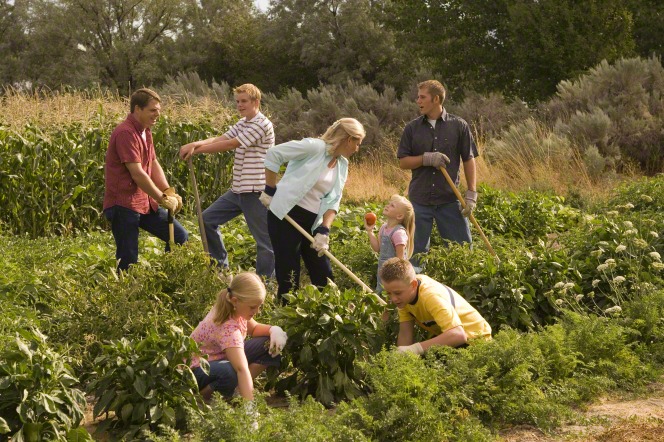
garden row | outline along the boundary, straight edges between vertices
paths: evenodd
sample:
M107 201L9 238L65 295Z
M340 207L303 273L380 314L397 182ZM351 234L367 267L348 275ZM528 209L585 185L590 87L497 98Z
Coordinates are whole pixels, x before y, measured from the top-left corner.
M395 341L396 319L382 323L380 305L360 292L350 280L337 271L337 284L320 293L309 286L292 295L288 307L275 307L269 299L260 318L280 325L290 334L282 374L269 373L264 386L301 397L312 395L317 401L294 402L288 411L272 410L259 398L260 430L247 436L243 411L219 401L210 409L200 403L187 362L196 346L187 335L208 310L223 282L208 268L195 234L189 243L167 255L157 239L141 236L141 260L129 275L119 277L115 274L111 233L93 231L66 238L0 237L0 310L0 430L25 437L84 437L78 426L84 409L84 391L95 397L95 414L108 416L103 426L131 438L158 431L164 438L178 439L177 431L191 433L194 440L209 440L222 434L225 439L316 440L488 440L494 430L508 424L527 423L546 429L572 417L571 407L614 387L633 389L652 379L664 356L664 263L664 178L657 177L621 187L610 200L585 212L569 207L561 198L535 193L514 194L483 188L478 213L502 262L496 262L478 242L473 250L463 246L444 247L435 236L425 272L455 288L477 307L497 332L494 340L460 351L440 350L419 359L388 352ZM333 228L332 251L371 286L376 262L360 224L365 211L377 209L375 204L342 208ZM243 222L236 220L223 229L234 269L250 267L256 251ZM334 414L321 413L321 407L339 403ZM195 233L193 221L184 217L185 227Z

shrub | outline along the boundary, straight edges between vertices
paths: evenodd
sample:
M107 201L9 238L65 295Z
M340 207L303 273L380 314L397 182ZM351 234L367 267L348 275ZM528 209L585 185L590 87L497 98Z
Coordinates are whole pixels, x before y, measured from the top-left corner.
M146 435L148 431L156 431L159 425L173 427L181 427L185 422L186 414L199 412L199 399L197 382L189 366L193 355L198 352L198 345L178 327L171 325L162 332L152 331L142 340L137 342L124 339L110 342L103 347L103 353L94 360L98 371L90 374L91 381L87 389L95 396L96 402L93 413L95 417L106 414L106 418L98 427L97 431L101 432L109 428L122 431L122 436L129 439ZM113 416L109 417L109 412L114 412Z
M356 290L341 290L331 283L321 291L312 286L306 286L295 293L284 295L289 305L273 310L271 323L278 324L288 333L289 338L285 352L285 360L292 365L292 372L277 383L277 389L282 391L286 390L303 398L311 394L323 404L328 405L343 399L351 399L361 394L365 389L362 373L358 368L357 362L365 360L372 354L378 351L384 343L384 338L380 316L383 309L373 296Z
M623 314L625 326L635 330L638 334L635 336L631 336L631 341L635 342L637 346L637 352L644 361L650 361L660 364L664 362L664 290L658 290L644 294L629 301L623 305Z
M664 91L664 69L659 58L654 57L649 59L633 58L620 60L613 64L604 61L576 80L562 81L558 86L557 95L544 106L545 113L551 122L559 121L559 124L575 127L573 134L591 133L598 127L595 123L596 118L587 118L594 114L604 114L610 119L610 127L607 134L601 135L606 146L619 146L623 156L637 161L646 172L653 173L661 171L664 164L664 158L661 147L664 142L664 136L660 129L663 125L664 111L660 98ZM598 144L601 153L603 148Z
M73 376L67 357L54 351L47 346L45 336L37 329L19 330L16 335L15 346L0 350L0 434L11 433L12 439L17 441L60 440L92 440L86 431L78 427L84 415L86 403L83 393L74 386L79 382Z

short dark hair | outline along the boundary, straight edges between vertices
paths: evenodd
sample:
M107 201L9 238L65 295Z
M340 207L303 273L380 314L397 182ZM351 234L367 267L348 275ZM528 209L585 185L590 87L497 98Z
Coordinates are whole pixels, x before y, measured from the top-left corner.
M408 283L414 279L416 275L413 267L409 261L405 259L397 257L394 257L387 260L379 269L379 276L382 282L390 282L398 280Z
M150 89L146 88L142 88L137 90L131 95L130 100L130 113L134 111L135 106L139 106L141 109L145 108L148 104L150 100L156 100L157 102L161 102L161 99L158 94L154 91Z

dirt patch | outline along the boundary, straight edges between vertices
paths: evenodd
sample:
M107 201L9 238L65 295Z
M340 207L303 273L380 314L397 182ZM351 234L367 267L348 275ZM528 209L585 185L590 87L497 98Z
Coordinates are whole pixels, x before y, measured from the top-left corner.
M631 399L619 398L604 398L593 404L589 405L585 411L581 411L579 421L585 424L565 425L553 434L546 434L535 428L527 426L519 426L510 428L500 433L500 440L507 442L548 442L571 441L598 442L618 442L657 441L664 442L664 383L660 382L650 385L643 397Z

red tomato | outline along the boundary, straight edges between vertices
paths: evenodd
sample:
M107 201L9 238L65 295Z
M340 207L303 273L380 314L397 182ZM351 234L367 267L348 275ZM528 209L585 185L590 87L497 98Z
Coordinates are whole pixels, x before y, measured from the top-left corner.
M365 220L368 225L370 225L370 226L375 224L377 220L377 216L374 213L370 212L365 215Z

